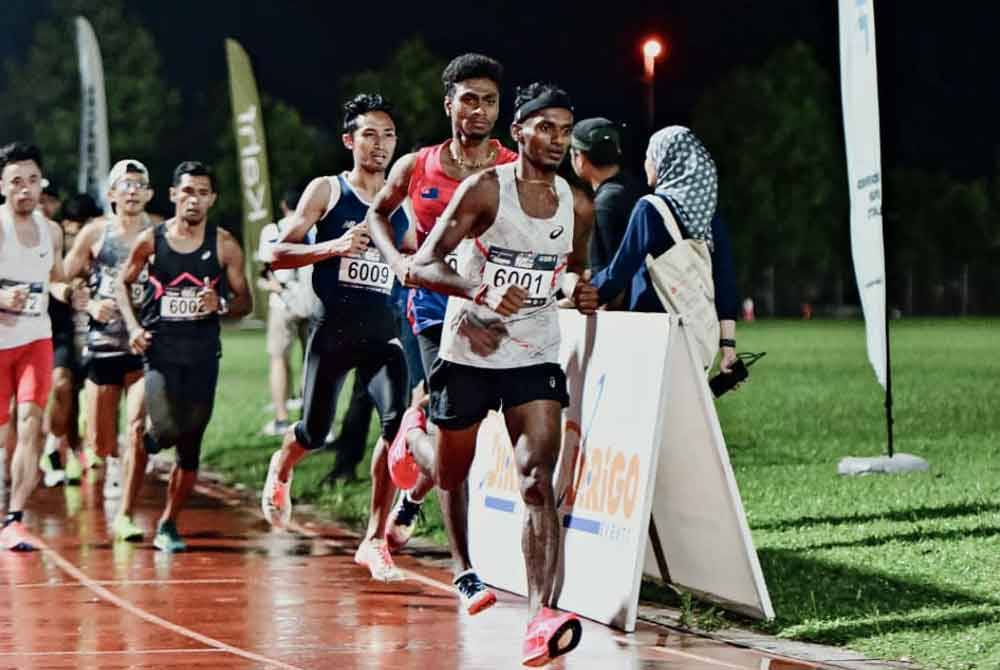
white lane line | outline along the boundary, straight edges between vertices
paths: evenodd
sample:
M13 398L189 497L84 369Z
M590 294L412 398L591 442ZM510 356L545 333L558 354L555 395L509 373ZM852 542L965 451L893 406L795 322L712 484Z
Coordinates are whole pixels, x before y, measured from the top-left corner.
M58 567L106 601L148 622L203 644L255 662L288 670L301 670L303 669L238 648L161 618L119 597L90 578L73 564L41 540L36 538L37 545Z
M203 584L222 584L245 583L249 580L242 579L190 579L188 580L93 580L93 583L105 586L150 585L180 585ZM79 587L86 587L78 582L44 582L41 583L15 584L12 588L23 589L33 589Z

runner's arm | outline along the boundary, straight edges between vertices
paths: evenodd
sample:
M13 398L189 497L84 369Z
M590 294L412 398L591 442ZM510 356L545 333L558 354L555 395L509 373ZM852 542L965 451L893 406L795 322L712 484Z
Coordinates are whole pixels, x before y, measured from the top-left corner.
M425 242L412 258L405 272L405 284L419 286L445 294L475 300L481 288L479 283L462 277L446 263L445 257L454 250L464 238L478 236L490 226L496 217L499 197L499 184L494 170L487 170L469 177L460 184L452 199L434 226Z
M232 297L229 301L227 316L231 318L240 318L252 312L252 295L249 288L244 266L244 257L241 247L231 233L220 228L218 232L218 247L217 251L225 272L228 286Z
M404 254L396 247L394 229L389 218L396 209L401 206L407 196L411 177L417 160L417 153L411 153L399 159L390 171L385 183L376 195L368 212L366 219L371 240L382 256L401 279L404 275ZM415 228L415 218L411 216L410 227ZM415 234L413 240L415 247Z
M67 304L71 302L73 287L67 282L63 266L62 254L63 244L63 232L60 226L50 221L50 235L52 246L53 261L49 275L49 293L58 300Z
M154 229L150 228L141 233L133 244L123 268L114 284L114 295L132 341L134 331L141 329L130 298L130 285L137 281L143 269L147 264L155 249L154 242Z
M323 178L316 178L307 187L295 211L290 217L290 225L283 237L272 248L272 269L288 269L309 265L338 256L360 251L367 247L367 228L363 225L352 228L339 238L318 244L306 244L302 243L308 233L325 214L331 195L330 181Z
M587 269L588 255L588 246L594 223L594 211L592 203L583 193L574 189L574 235L572 249L567 259L567 268L560 278L560 287L565 296L571 296L576 307L582 314L593 314L598 306L596 289L589 284L590 273Z
M103 223L104 219L98 219L87 224L80 230L75 239L73 245L64 258L64 270L67 278L74 278L82 275L89 271L92 260L91 256L95 233L100 231L100 227L96 224Z

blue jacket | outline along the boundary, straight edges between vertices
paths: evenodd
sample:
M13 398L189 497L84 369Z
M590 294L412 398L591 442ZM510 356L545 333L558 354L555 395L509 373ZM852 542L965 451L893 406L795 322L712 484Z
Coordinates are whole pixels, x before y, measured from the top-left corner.
M600 304L606 304L620 294L626 287L630 287L628 310L640 312L663 312L664 308L653 288L644 262L647 254L657 257L673 245L660 214L650 203L640 199L633 208L623 240L610 264L592 278L592 283L598 290ZM713 241L712 262L716 308L720 320L736 320L739 308L731 243L727 229L717 213L712 222ZM682 235L688 237L684 227L680 226ZM669 201L661 195L655 194L670 205Z

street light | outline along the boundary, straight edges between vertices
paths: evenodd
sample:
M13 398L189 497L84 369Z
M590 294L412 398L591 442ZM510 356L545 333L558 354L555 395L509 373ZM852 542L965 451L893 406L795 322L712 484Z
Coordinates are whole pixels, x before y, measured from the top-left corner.
M650 37L643 42L642 47L642 51L644 58L644 68L645 74L644 78L647 84L647 125L649 130L653 131L654 117L655 77L655 62L660 57L664 50L663 45L659 39L655 37Z

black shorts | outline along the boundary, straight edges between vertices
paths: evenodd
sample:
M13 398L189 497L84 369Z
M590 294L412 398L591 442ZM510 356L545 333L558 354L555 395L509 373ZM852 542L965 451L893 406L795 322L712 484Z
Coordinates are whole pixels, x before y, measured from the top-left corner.
M74 378L81 377L82 367L74 345L74 338L72 333L67 334L61 333L53 334L52 340L53 350L53 368L65 368L72 371Z
M123 387L127 375L143 369L143 357L130 354L124 354L116 356L91 357L87 366L87 379L99 386L109 385Z
M416 335L417 342L419 347L425 385L429 390L430 384L429 380L433 364L437 361L439 352L442 332L442 325L438 324L424 329Z
M562 407L568 406L569 399L565 374L559 364L547 363L524 367L503 369L479 368L455 363L439 358L433 366L430 378L430 420L444 430L460 430L468 428L483 420L489 411L513 407L539 400L551 400L559 402Z
M306 356L303 391L303 419L295 425L295 440L306 449L322 448L334 419L338 396L346 374L354 368L358 378L366 387L380 416L382 437L391 441L397 432L408 400L409 391L406 361L392 314L388 306L344 305L338 306L338 313L329 313L315 324L310 335Z
M150 351L146 355L144 372L145 404L151 427L145 438L147 452L154 453L162 449L176 447L176 460L179 468L186 471L197 471L200 464L200 452L202 439L212 414L219 371L219 357L209 356L181 363ZM212 351L218 346L213 342L208 350Z

